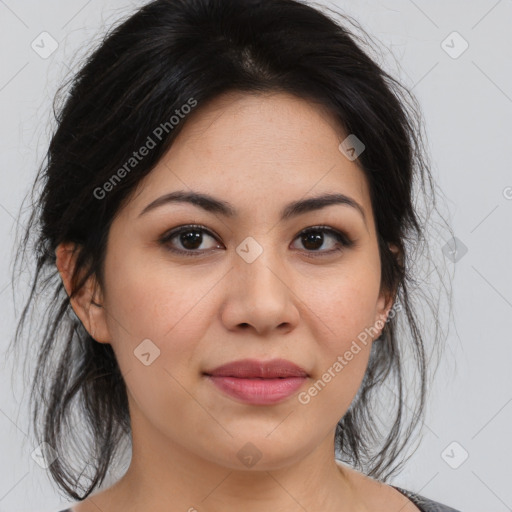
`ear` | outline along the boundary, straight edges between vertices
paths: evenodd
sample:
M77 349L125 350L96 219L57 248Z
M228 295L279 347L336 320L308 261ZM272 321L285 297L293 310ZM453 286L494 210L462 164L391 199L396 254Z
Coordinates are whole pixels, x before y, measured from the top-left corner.
M95 340L101 343L109 343L111 339L106 320L107 312L103 304L103 299L100 292L95 293L99 288L98 284L94 276L90 276L87 281L77 294L70 299L71 306L87 331ZM72 242L60 243L55 251L56 257L56 264L68 296L71 296L72 284L71 280L73 270L80 250L78 246Z
M379 333L373 339L378 339L381 335L386 322L395 299L396 290L388 290L382 289L378 299L376 316L374 324L375 328ZM399 248L393 244L389 244L388 247L398 260L402 263L402 257Z

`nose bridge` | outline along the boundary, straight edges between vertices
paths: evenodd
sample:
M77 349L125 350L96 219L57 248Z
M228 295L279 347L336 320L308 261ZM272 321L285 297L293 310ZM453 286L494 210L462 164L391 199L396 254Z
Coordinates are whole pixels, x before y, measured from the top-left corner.
M272 235L258 235L258 240L254 237L247 237L236 248L236 256L234 262L234 267L229 277L232 281L231 292L224 314L224 320L233 329L236 325L249 324L260 333L277 327L283 324L290 325L295 324L298 318L298 313L295 307L291 287L289 283L290 279L278 247L272 241Z
M272 236L267 233L266 235L258 235L258 240L254 237L250 236L243 240L236 249L237 257L234 272L237 278L243 283L246 290L250 295L266 294L268 300L283 294L285 266L282 263L279 248L273 246Z

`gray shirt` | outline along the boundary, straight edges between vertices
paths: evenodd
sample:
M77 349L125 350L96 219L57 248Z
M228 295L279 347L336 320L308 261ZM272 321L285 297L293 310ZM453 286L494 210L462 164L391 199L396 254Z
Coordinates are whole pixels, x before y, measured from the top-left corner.
M461 512L457 510L448 506L424 497L424 496L417 494L402 488L396 486L392 486L407 497L423 512Z

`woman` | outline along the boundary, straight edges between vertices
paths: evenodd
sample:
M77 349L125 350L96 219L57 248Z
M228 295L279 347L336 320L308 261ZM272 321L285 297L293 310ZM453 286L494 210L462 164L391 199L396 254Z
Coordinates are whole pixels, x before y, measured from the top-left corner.
M31 297L24 308L16 334L18 340L39 294L50 288L54 293L38 343L38 364L33 387L33 426L53 479L75 502L68 511L225 510L449 511L454 509L384 482L401 468L400 457L424 411L427 375L424 340L410 293L420 270L414 268L429 216L418 209L416 195L421 193L435 206L431 178L422 147L420 115L408 100L415 99L361 49L352 33L322 12L295 0L155 0L112 30L79 71L57 117L58 123L39 177L42 189L20 248L22 252L36 231L37 262ZM127 437L132 451L129 468L117 482L98 491ZM408 423L402 363L408 349L418 394ZM394 391L396 400L379 411L385 389Z

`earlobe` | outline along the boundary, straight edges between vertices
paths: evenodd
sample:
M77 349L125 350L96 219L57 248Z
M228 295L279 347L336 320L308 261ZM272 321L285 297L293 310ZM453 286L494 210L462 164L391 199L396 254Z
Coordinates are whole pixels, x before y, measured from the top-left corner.
M109 343L111 339L106 320L107 313L104 307L101 297L98 298L96 291L98 287L94 276L90 276L86 283L83 286L70 300L71 306L87 331L96 341L103 343ZM79 253L79 248L72 242L59 244L55 251L56 257L56 265L67 293L70 297L72 289L72 275L76 259Z
M91 292L93 298L89 299L89 306L88 310L89 322L90 327L88 331L95 340L101 343L110 343L111 339L107 324L107 312L101 299L97 299Z
M386 323L391 309L393 305L393 297L388 293L384 293L379 297L378 306L378 310L376 318L374 328L378 331L378 335L373 339L377 339L381 337L383 329Z

